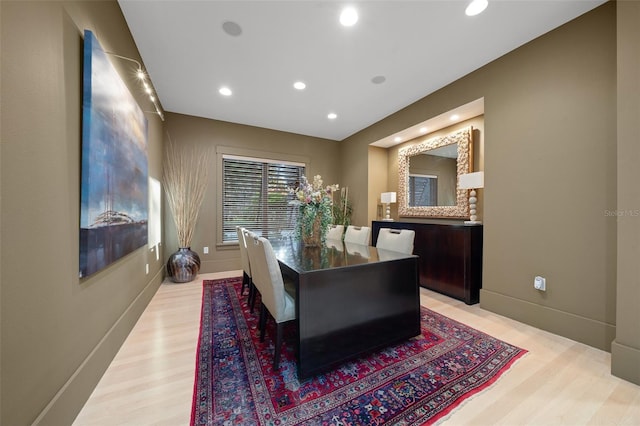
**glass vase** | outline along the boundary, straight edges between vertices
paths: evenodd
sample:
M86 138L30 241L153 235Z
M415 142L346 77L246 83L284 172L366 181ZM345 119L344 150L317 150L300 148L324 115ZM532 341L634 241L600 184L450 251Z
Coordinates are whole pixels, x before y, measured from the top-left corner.
M301 230L301 236L304 247L320 247L322 240L321 227L321 223L322 217L321 213L317 213L312 223L312 225L308 230L303 226Z

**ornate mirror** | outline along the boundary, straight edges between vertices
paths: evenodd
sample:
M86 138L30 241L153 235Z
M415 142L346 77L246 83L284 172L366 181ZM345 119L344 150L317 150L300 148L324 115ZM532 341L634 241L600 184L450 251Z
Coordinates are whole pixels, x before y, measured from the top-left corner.
M450 135L430 139L415 145L408 146L400 149L398 153L399 186L398 193L400 216L412 217L469 218L468 190L460 189L458 183L460 175L471 172L473 127L469 127Z

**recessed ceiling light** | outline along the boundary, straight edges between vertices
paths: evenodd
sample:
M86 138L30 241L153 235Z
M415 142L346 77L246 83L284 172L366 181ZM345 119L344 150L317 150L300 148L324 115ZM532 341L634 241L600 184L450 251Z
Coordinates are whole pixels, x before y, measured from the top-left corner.
M328 119L332 120L337 118L337 114L335 113L329 113L327 116Z
M402 140L403 139L399 136L396 136L394 139L395 142L401 142Z
M298 81L293 84L294 88L298 90L302 90L306 88L306 84L305 83L301 81Z
M371 79L372 83L377 84L381 84L385 82L386 81L386 77L381 75L377 75L379 76L376 76Z
M358 20L358 15L356 10L352 7L347 7L341 12L340 19L340 23L344 26L353 26Z
M460 118L458 114L453 114L450 118L450 120L454 121L459 119Z
M222 24L222 28L225 33L231 36L237 36L241 35L242 31L242 29L238 23L230 21L227 21Z
M473 0L467 7L464 13L468 16L474 16L479 14L485 10L488 5L488 0Z
M422 134L426 133L428 129L426 128L428 127L421 127L419 131L420 131L421 135Z
M227 87L222 87L219 89L219 93L224 96L231 96L232 94L232 90Z

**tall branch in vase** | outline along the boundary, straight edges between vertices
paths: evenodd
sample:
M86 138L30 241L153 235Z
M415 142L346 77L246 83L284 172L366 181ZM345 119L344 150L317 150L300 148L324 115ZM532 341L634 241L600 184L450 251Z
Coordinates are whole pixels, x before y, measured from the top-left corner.
M351 224L352 207L351 203L348 198L348 187L342 187L340 191L340 198L337 202L333 204L333 216L334 224L343 225L345 228Z
M204 198L208 181L208 172L210 165L210 151L202 146L188 147L190 148L180 147L168 137L165 153L163 173L164 186L168 204L175 224L179 249L169 257L167 264L167 274L176 282L187 282L194 279L200 268L200 259L196 252L190 250L200 208Z

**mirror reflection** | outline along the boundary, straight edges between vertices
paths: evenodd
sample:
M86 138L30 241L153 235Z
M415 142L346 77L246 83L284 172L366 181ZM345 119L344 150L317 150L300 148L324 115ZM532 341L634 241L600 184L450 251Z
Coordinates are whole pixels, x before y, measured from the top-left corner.
M423 206L456 206L457 164L457 144L450 144L421 153L410 157L409 162L408 201L410 207Z

